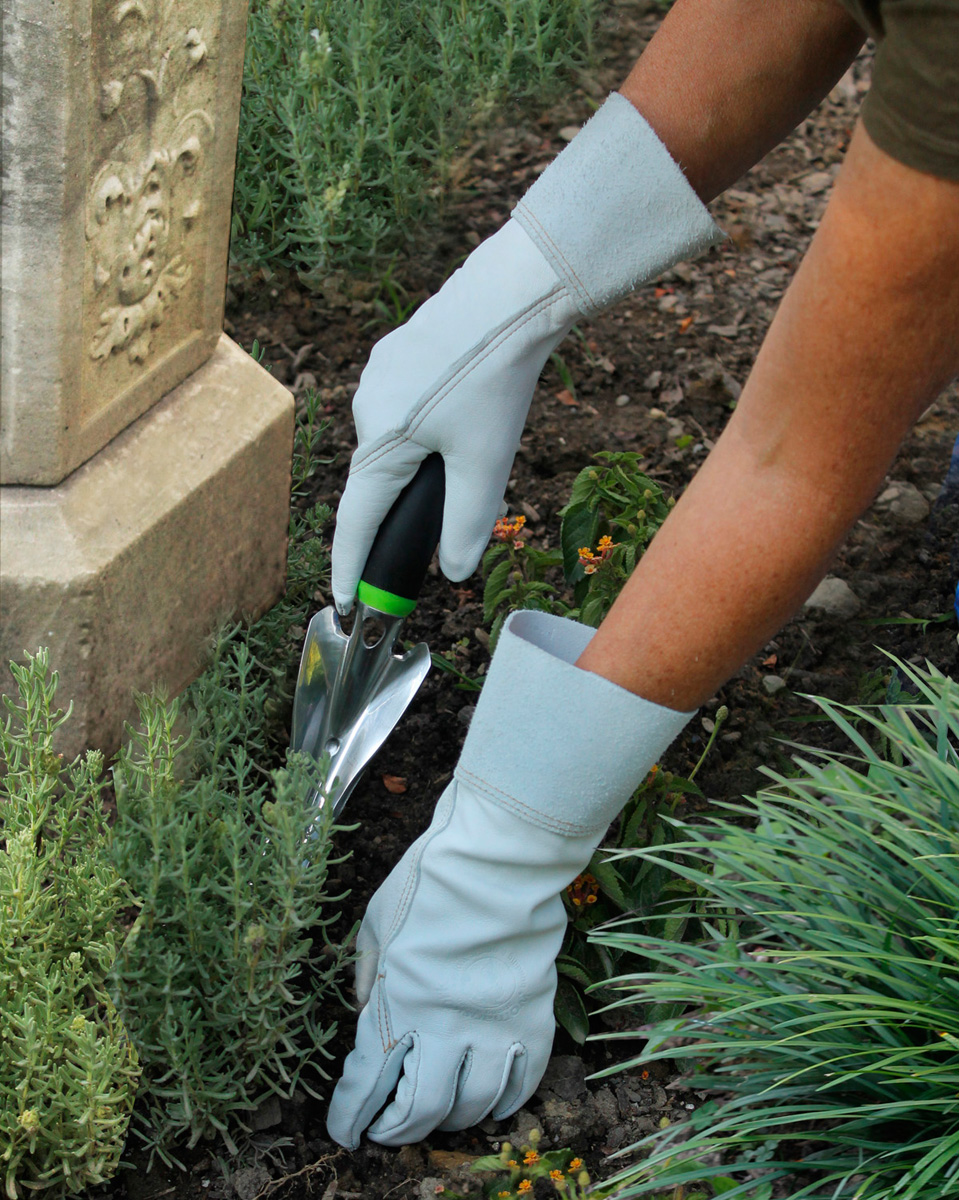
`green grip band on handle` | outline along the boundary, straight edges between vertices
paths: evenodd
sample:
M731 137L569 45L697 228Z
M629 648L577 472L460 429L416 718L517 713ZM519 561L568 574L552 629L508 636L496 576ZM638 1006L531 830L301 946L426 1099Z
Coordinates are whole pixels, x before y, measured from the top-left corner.
M358 585L357 596L359 601L368 607L386 615L406 617L416 608L416 600L408 599L372 585L361 580Z

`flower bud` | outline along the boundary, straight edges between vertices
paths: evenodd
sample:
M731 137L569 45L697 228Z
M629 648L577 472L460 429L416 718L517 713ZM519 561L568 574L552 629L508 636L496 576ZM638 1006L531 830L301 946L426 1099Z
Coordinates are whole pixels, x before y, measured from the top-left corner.
M248 927L244 937L244 943L253 950L258 950L263 946L266 936L266 932L262 924L254 923Z

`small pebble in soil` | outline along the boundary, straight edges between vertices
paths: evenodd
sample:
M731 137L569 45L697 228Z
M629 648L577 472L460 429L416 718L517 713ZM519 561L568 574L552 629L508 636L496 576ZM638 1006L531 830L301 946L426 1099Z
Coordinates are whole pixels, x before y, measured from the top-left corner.
M785 682L780 676L773 674L763 676L763 687L769 695L774 695L783 690L786 686Z
M916 486L904 481L897 481L890 484L876 500L875 505L877 509L886 513L895 523L903 525L917 524L927 519L930 512L929 502Z
M819 611L827 615L849 618L857 614L861 607L861 602L849 585L838 577L827 575L817 587L805 603L804 608Z
M615 401L616 407L624 407L630 403L631 397L626 394L622 394L616 397Z

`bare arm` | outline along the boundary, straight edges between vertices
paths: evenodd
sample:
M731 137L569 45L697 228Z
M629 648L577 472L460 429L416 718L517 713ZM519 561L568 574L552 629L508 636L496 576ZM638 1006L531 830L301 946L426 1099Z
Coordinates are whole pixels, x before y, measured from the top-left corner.
M788 134L814 108L846 70L865 38L862 30L835 0L677 0L619 91L643 114L673 156L702 200L709 201L734 182Z
M959 368L959 185L906 167L879 150L860 126L856 131L821 226L771 326L735 412L721 438L654 541L578 664L654 701L685 710L700 705L796 611L818 581L852 523L873 498L905 433Z

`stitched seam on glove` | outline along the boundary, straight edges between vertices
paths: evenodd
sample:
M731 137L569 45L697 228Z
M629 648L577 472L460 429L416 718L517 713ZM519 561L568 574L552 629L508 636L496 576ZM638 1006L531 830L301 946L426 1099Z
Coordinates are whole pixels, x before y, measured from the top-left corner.
M376 985L377 989L377 1022L384 1054L388 1053L396 1044L391 1027L388 1008L385 999L385 982L386 976L385 972L380 972L377 977Z
M517 798L503 791L461 766L457 766L453 776L461 779L496 803L532 824L552 832L571 837L579 837L601 833L606 829L608 822L598 825L561 821L527 805Z
M597 311L600 307L561 250L535 215L521 199L517 205L514 214L518 213L522 219L529 222L542 240L549 248L556 261L562 268L571 284L571 290L579 294L581 301L579 307L583 308L584 314L590 309ZM585 297L586 305L581 304Z
M455 807L455 795L451 795L447 803L447 811L441 815L439 806L429 829L410 864L402 892L397 902L392 921L383 940L380 950L381 959L404 922L413 894L419 881L419 867L424 852L431 841L447 828Z
M459 366L453 374L439 383L422 397L412 409L401 431L379 448L374 447L363 457L351 463L351 472L355 474L368 468L393 449L405 441L414 441L417 430L454 388L458 386L497 349L506 341L543 312L547 311L568 295L568 289L561 283L557 283L556 287L515 317L478 351L472 351L468 361Z

